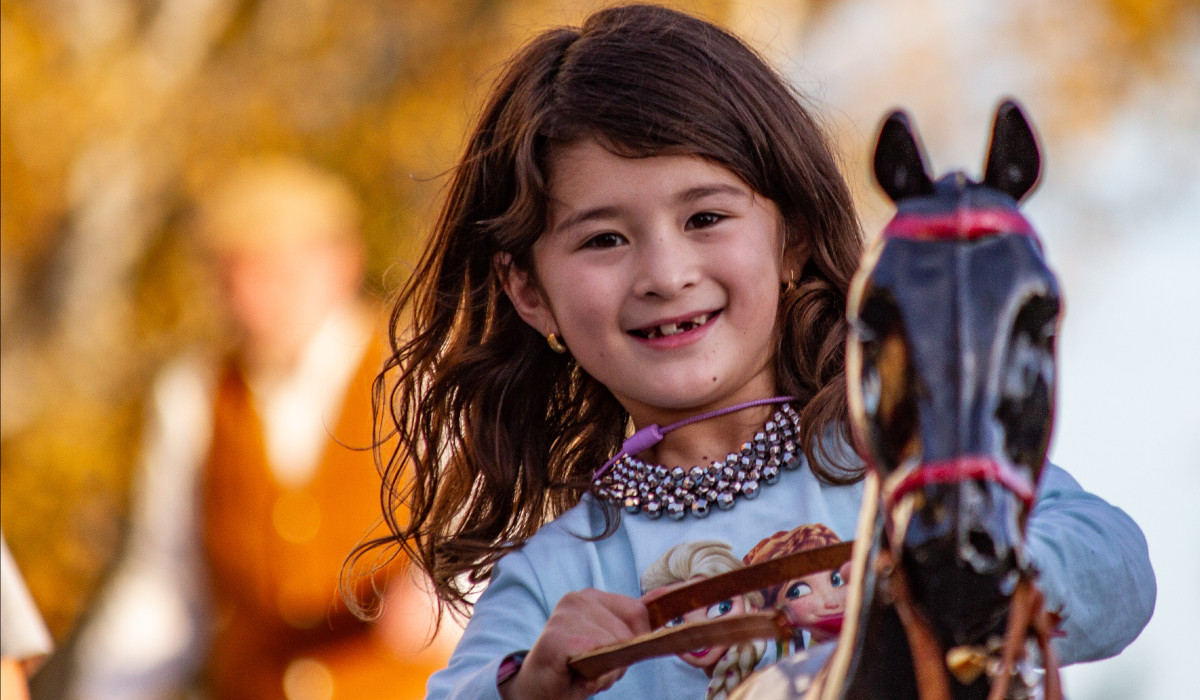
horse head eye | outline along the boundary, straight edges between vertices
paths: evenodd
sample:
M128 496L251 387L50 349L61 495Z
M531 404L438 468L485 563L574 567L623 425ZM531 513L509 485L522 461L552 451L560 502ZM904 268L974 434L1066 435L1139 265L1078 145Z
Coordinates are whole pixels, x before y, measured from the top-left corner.
M1008 401L1022 401L1029 397L1037 388L1038 382L1045 377L1045 353L1033 343L1029 336L1022 334L1015 337L1010 354L1011 359L1005 368L1003 380L1003 398Z
M1010 340L1010 344L1001 384L1002 397L1008 401L1023 401L1042 387L1052 384L1054 369L1054 344L1057 328L1059 306L1056 299L1037 295L1023 305L1014 322Z
M903 461L916 447L916 407L914 371L911 365L902 314L894 298L887 290L875 289L868 294L852 319L852 339L860 359L860 371L852 388L861 407L864 431L879 468L886 471Z
M878 364L872 361L868 364L864 363L860 384L864 412L867 420L873 422L877 420L880 406L882 384ZM864 349L864 357L878 355L878 349Z
M1014 321L1004 362L999 379L999 397L996 415L1005 431L1006 450L1014 463L1024 464L1034 469L1040 468L1049 439L1050 419L1053 408L1053 389L1055 378L1055 340L1060 307L1056 297L1037 295L1024 302Z

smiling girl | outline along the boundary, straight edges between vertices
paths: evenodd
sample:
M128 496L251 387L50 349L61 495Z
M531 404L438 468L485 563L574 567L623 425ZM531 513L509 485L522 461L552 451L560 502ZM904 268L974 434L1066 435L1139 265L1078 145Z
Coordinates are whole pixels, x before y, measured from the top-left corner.
M568 657L650 631L639 583L641 572L680 542L717 539L744 553L768 534L819 521L846 540L852 537L862 495L860 462L845 444L844 295L863 249L850 196L817 121L779 75L741 41L710 23L657 6L602 9L578 27L547 30L517 52L494 87L455 171L426 252L396 301L391 323L392 356L375 384L381 443L397 446L386 456L384 512L395 538L359 548L359 558L376 546L401 546L427 571L445 605L465 611L472 588L486 584L450 665L429 681L430 698L581 698L611 687L610 697L701 698L709 678L676 657L656 659L585 682L567 669ZM1134 637L1148 617L1155 587L1141 533L1124 514L1084 492L1062 470L1048 469L1040 506L1029 521L1031 557L1041 569L1047 598L1069 621L1059 652L1067 661L1113 654Z

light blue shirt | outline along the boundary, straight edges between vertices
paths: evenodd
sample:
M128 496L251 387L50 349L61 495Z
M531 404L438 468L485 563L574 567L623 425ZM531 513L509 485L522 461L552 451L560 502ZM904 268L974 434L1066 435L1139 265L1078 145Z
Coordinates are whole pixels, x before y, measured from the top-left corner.
M864 485L832 486L818 481L804 464L797 470L784 472L778 484L766 486L756 500L740 500L730 511L715 511L702 520L690 516L678 521L623 514L615 534L595 542L582 538L601 534L604 523L599 504L590 496L537 532L524 546L500 559L447 668L431 677L427 698L499 698L495 675L505 655L532 647L559 599L566 593L590 587L639 598L641 573L668 550L681 542L710 539L727 542L740 557L769 535L809 523L823 523L844 540L853 539ZM1122 511L1084 491L1068 473L1050 465L1041 478L1038 502L1028 524L1028 552L1042 574L1038 582L1046 597L1048 610L1063 610L1066 636L1054 642L1062 664L1113 656L1134 639L1148 621L1154 605L1156 587L1144 537L1136 524ZM635 663L603 698L703 698L709 680L703 672L672 656Z

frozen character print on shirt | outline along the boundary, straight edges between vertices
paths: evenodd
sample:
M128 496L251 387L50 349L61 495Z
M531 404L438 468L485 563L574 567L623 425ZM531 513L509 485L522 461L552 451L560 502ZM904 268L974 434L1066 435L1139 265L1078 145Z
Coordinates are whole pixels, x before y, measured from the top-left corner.
M700 540L677 544L646 568L641 577L641 585L645 595L661 594L690 582L735 570L745 566L728 543L712 540ZM762 657L766 646L761 640L729 646L714 645L681 653L678 657L689 665L703 670L710 679L705 696L706 700L723 700L747 676L752 672ZM688 612L665 623L665 627L677 626L684 623L742 614L762 608L764 603L761 593L756 591L723 600L707 607Z
M838 568L817 572L763 589L762 593L766 607L782 609L795 630L791 643L793 653L814 644L836 639L841 630L847 597L850 561ZM840 538L827 526L816 523L802 525L789 531L780 531L760 541L744 558L745 565L755 564L798 552L841 542ZM805 643L804 634L808 634L809 642Z

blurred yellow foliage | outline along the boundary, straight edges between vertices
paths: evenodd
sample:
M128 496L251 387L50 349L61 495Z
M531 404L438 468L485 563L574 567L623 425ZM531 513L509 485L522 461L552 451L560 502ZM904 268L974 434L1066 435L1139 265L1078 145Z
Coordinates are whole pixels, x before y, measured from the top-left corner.
M0 3L0 213L3 423L0 501L4 529L56 638L68 635L119 546L137 450L142 397L157 366L186 347L220 347L225 327L212 310L210 285L189 244L190 200L231 162L249 153L288 152L343 173L355 184L366 206L371 290L383 294L398 285L419 248L417 242L479 100L512 48L542 26L576 21L602 3L494 0L214 0L210 2L117 0L81 3L5 0ZM729 18L735 3L714 0L676 3L719 20Z
M1106 6L1113 45L1127 53L1134 53L1146 59L1159 52L1165 46L1164 37L1170 36L1190 13L1194 20L1196 12L1200 12L1200 0L1103 0L1102 5Z

